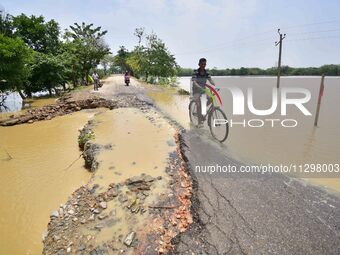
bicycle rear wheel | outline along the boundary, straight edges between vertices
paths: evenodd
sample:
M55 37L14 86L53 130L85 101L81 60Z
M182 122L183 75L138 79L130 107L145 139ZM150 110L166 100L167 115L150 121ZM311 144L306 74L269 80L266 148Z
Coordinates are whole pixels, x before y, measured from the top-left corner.
M209 128L210 126L210 131L213 137L217 140L222 143L223 142L227 139L229 132L229 124L226 116L224 112L219 108L214 108L209 114L208 118Z
M199 108L198 103L194 100L192 100L189 105L189 114L190 120L193 125L198 126L199 122L199 112L198 114Z

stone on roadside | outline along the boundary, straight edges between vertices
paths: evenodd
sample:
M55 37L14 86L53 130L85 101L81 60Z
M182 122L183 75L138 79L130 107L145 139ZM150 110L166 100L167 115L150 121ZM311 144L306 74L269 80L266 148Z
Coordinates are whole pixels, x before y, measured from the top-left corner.
M97 217L101 220L102 220L108 217L108 215L106 214L101 214Z
M52 218L58 218L59 216L59 212L57 211L56 211L52 212L53 213L49 216Z
M129 233L126 237L124 241L124 244L128 246L128 247L131 246L132 243L134 239L136 234L135 232L130 232L132 233Z
M105 202L100 202L100 204L99 204L101 208L106 209L107 207L107 203Z

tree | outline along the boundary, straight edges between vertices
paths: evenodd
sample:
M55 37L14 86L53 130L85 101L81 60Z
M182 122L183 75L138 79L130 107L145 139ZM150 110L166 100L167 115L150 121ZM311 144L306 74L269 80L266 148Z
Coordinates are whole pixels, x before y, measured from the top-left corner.
M96 67L105 56L110 53L110 49L103 40L103 36L108 32L106 31L101 31L101 27L95 27L94 29L93 24L86 25L84 22L80 25L74 22L74 26L70 26L70 30L65 33L65 38L67 42L72 44L76 51L73 53L79 64L82 77L84 81L88 82L88 77L91 69Z
M0 84L0 90L3 92L7 90L16 90L20 93L22 88L24 89L30 75L30 67L29 65L32 59L33 55L33 51L27 47L21 39L17 38L10 38L0 34L0 80L2 81Z
M104 74L107 75L109 71L111 73L112 73L114 64L115 62L114 56L110 54L109 54L105 56L104 57L100 62L100 63L103 67Z
M138 39L138 46L141 46L142 39L144 34L145 28L136 28L134 34Z
M118 66L121 72L127 70L128 70L132 71L128 63L127 64L128 59L131 54L124 46L120 46L119 50L117 51L117 55L114 56L114 61L116 66Z
M0 10L0 34L2 34L6 36L11 37L13 32L12 16L8 14L3 10Z
M36 53L34 58L34 62L32 66L32 74L30 78L31 83L36 85L39 90L47 90L51 97L52 93L52 90L56 88L56 87L65 83L66 70L63 62L60 56L54 56L51 54Z
M60 37L60 29L58 23L55 21L53 19L46 23L43 16L35 17L37 16L32 15L29 17L24 14L13 17L13 25L15 29L14 35L22 38L29 47L36 51L43 53L56 54L58 50L60 42L59 35Z
M174 57L169 51L164 44L161 39L160 40L154 32L146 36L146 41L144 46L142 43L142 39L144 35L144 28L137 28L134 33L138 38L138 46L136 46L132 52L128 54L127 50L122 46L118 52L116 56L116 60L119 65L123 68L127 69L131 69L134 75L138 77L144 76L146 80L151 76L158 78L162 77L167 78L175 75L177 71L177 65Z
M166 47L162 40L158 38L156 34L153 33L147 36L147 51L146 56L148 64L147 73L154 76L159 77L170 77L175 75L177 66L174 55L172 55Z

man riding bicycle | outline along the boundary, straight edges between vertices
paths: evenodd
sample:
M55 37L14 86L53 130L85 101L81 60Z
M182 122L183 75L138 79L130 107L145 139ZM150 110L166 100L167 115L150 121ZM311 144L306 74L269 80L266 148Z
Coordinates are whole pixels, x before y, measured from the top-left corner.
M92 73L92 78L94 82L94 89L95 91L98 90L99 86L99 76L95 70L93 74Z
M199 102L198 107L198 117L199 125L201 125L203 121L203 118L201 108L201 103L200 99L203 94L205 94L205 85L208 81L214 86L216 86L207 70L205 69L207 62L208 61L204 58L200 58L199 63L198 62L199 68L193 72L192 77L192 90L193 98ZM211 102L212 104L212 100L209 96L207 103L208 106Z

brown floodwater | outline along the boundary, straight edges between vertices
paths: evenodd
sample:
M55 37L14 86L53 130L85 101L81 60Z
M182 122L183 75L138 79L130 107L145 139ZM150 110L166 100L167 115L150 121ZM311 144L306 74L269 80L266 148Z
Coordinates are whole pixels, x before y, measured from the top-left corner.
M190 127L190 123L188 117L188 106L190 101L189 96L183 95L178 95L177 90L162 88L164 89L155 90L148 92L148 96L156 102L158 107L162 110L162 112L178 122L182 127L186 128L186 129Z
M281 87L296 87L308 89L311 93L311 99L306 105L312 116L305 116L297 109L288 108L286 119L291 118L298 120L298 126L294 128L284 128L277 126L273 128L268 125L260 128L252 128L236 125L230 129L228 138L223 145L225 152L244 163L267 164L298 164L313 163L340 164L340 114L338 114L340 93L340 77L325 77L325 89L321 107L318 127L313 126L320 81L320 77L282 77L281 82ZM257 109L268 109L271 104L271 89L276 86L276 79L272 77L214 77L215 82L219 88L223 104L222 108L226 113L229 119L240 122L244 119L265 119L261 116L255 116L248 111L242 116L233 115L231 94L227 88L231 86L240 88L245 95L247 88L253 88L254 94L254 104ZM189 96L181 96L171 91L161 90L156 90L149 93L159 107L183 126L187 128L190 122L188 112ZM331 190L340 191L340 178L307 178L308 182L326 187ZM181 78L180 87L188 90L190 86L190 78ZM277 111L268 117L282 119L281 112Z
M42 237L49 221L49 216L61 203L65 203L72 192L89 181L91 174L83 167L84 163L82 158L76 161L80 154L77 141L78 131L94 115L93 111L86 112L82 111L47 121L42 121L31 124L27 124L10 127L0 127L0 212L0 254L41 254L42 248ZM67 167L74 162L73 166Z

